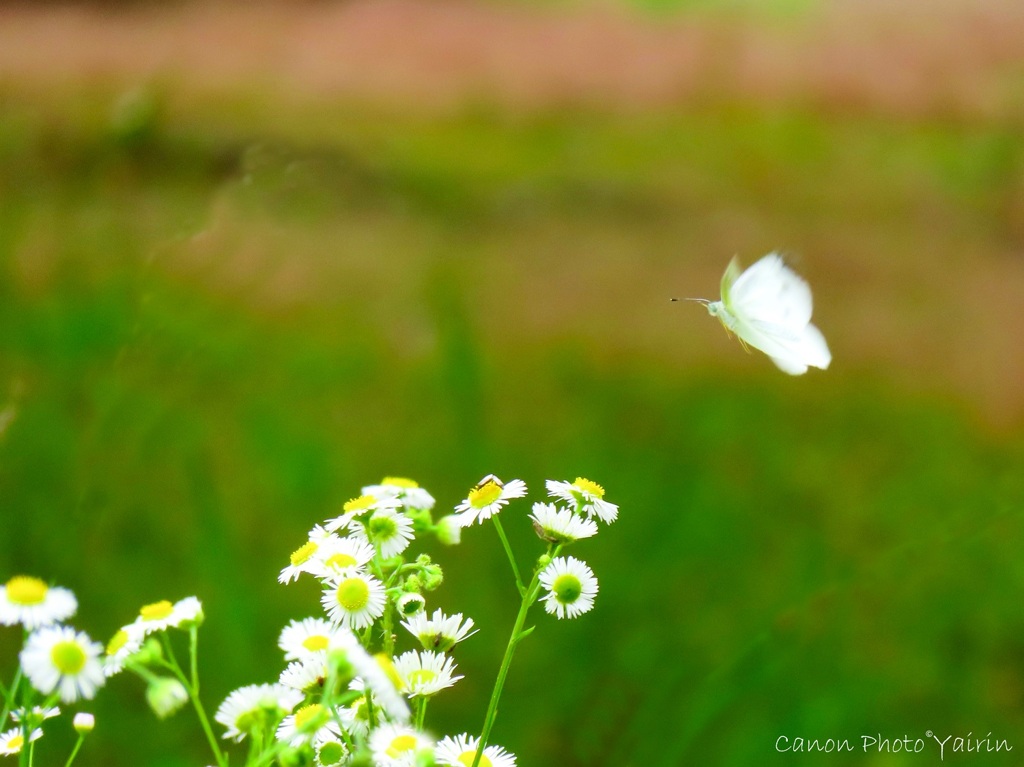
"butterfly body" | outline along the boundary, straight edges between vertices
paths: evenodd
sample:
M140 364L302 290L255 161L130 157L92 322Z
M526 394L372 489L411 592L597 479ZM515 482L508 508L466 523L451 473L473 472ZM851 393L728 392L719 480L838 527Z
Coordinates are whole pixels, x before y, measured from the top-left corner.
M736 335L745 347L749 345L766 353L781 370L792 375L802 375L810 366L826 369L831 361L831 354L822 333L811 323L812 301L810 289L806 282L786 266L778 254L770 253L743 272L734 258L722 278L721 300L704 302L709 314L719 319L728 332Z

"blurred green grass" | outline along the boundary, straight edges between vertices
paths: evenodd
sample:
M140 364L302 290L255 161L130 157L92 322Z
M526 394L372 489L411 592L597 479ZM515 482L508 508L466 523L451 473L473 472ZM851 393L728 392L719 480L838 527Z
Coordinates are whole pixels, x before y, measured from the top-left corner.
M949 238L983 252L1018 235L1010 200L1023 156L1013 125L907 124L798 111L763 113L724 104L682 114L617 117L584 112L513 116L480 108L455 117L404 119L360 107L282 115L256 100L184 105L153 90L116 98L100 92L61 102L8 93L0 119L0 394L16 415L0 438L0 573L31 572L74 589L82 602L77 624L104 640L144 603L196 593L207 606L202 662L211 709L232 687L277 676L276 634L288 618L318 613L315 590L277 585L275 575L310 526L385 473L413 476L450 506L485 472L525 478L537 494L545 477L599 480L622 510L620 522L578 549L601 579L596 611L560 625L542 615L514 664L494 737L528 765L790 764L794 756L774 754L775 738L987 733L1012 739L1024 726L1024 620L1020 619L1023 442L1016 430L992 435L964 402L893 384L892 372L861 363L796 380L735 355L720 362L694 352L695 336L721 333L705 316L665 313L646 345L629 343L635 306L600 301L609 281L647 274L664 302L664 264L685 252L715 255L777 241L848 253L880 242L876 276L895 252L927 263L914 242ZM434 551L449 576L437 604L470 614L484 629L457 654L465 680L431 707L439 732L477 730L513 613L515 595L498 541L485 527L468 530L461 548ZM187 714L160 724L144 709L139 686L119 677L96 701L99 726L84 763L169 765L205 763L203 744ZM916 765L922 757L859 755L799 758L805 764ZM506 526L525 561L532 544L524 506L508 508ZM40 757L58 759L59 735L40 744ZM2 658L13 658L13 636L0 634ZM582 306L567 324L551 309Z

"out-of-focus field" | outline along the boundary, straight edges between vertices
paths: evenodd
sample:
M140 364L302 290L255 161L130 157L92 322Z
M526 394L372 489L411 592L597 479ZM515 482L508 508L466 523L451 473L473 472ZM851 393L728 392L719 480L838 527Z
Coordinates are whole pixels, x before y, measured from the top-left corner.
M144 603L196 593L207 607L202 643L203 696L213 709L234 686L275 678L282 666L275 637L287 619L319 613L315 589L276 584L276 575L311 526L386 473L413 476L451 507L484 472L526 479L538 501L544 478L594 478L622 508L620 521L577 550L601 579L596 610L572 623L542 616L514 662L494 736L525 765L752 765L797 763L774 748L777 737L923 737L924 732L1009 738L1012 755L971 755L971 764L1013 764L1024 746L1024 558L1024 320L1024 47L1024 17L1013 3L821 10L769 17L706 11L661 19L602 9L372 3L130 12L0 8L0 580L25 571L73 588L82 602L76 624L104 640ZM669 296L712 296L732 254L747 262L780 247L815 288L815 318L834 350L833 368L790 379L759 354L746 355L699 306L670 304ZM480 526L458 548L432 550L447 571L436 605L470 614L483 629L455 653L466 679L430 707L439 732L477 731L517 603L497 536ZM94 703L99 722L80 763L160 766L209 762L188 712L158 724L133 680L116 678ZM917 765L938 753L922 755L799 756L799 764ZM535 542L523 504L502 514L524 563ZM70 739L54 732L36 750L41 762L57 761ZM0 632L0 661L10 666L19 636Z

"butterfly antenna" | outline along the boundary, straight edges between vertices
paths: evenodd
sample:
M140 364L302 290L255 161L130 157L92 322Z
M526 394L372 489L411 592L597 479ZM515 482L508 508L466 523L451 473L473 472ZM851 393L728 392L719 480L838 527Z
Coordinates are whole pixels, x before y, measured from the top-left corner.
M671 302L687 301L691 301L700 303L707 306L710 302L709 300L701 298L674 298L676 297L670 299Z

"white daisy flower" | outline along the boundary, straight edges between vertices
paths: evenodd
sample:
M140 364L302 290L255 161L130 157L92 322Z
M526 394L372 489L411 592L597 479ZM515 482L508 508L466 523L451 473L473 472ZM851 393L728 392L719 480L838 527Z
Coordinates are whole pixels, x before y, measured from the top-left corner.
M328 710L321 705L315 703L303 706L290 715L285 717L277 728L276 735L277 739L288 742L291 746L296 747L312 741L322 733L340 737L340 729Z
M598 582L591 569L583 562L573 557L557 557L539 574L539 581L549 592L544 598L546 612L557 614L558 618L574 618L588 611L592 608L598 588Z
M107 644L103 661L104 674L109 678L123 670L126 661L141 650L145 635L135 632L131 633L127 630L131 626L118 630Z
M474 623L471 618L466 618L463 623L463 615L459 613L449 617L444 615L439 608L428 618L425 613L421 613L402 623L407 630L419 639L422 646L426 649L447 652L459 642L477 632L473 630Z
M323 546L329 546L330 542L339 540L337 536L329 532L320 525L316 525L309 533L307 541L290 555L290 564L281 570L278 579L279 583L285 584L296 580L303 572L319 576L322 572L322 562L315 557Z
M471 737L465 733L454 738L446 736L438 743L435 749L436 764L450 767L465 767L472 764L476 758L479 741L479 737ZM485 747L478 763L478 767L516 767L516 757L499 746L495 745L490 745Z
M584 513L589 517L597 516L602 522L611 523L618 517L618 506L604 500L605 491L602 486L582 477L577 477L573 483L546 480L548 495L559 498L576 507L577 512Z
M99 643L94 642L83 632L76 632L73 628L64 626L43 627L30 635L20 655L21 666L34 687L45 695L58 690L61 701L71 703L81 698L91 699L105 682L105 678L99 657L103 649Z
M30 726L37 726L47 719L60 715L60 708L56 706L45 708L38 706L34 706L27 713ZM24 708L19 708L11 711L10 716L13 722L20 723L24 717L26 717L26 712Z
M366 541L365 535L359 537L354 532L345 538L334 536L324 541L309 562L309 572L321 579L339 574L343 571L353 567L362 568L375 556L374 548Z
M0 734L0 755L12 755L20 753L24 744L24 736L21 728L17 727ZM37 728L30 733L29 742L37 740L43 735L42 730Z
M555 543L564 544L595 535L598 531L597 523L592 520L578 516L568 509L561 509L550 503L534 503L531 517L535 531L541 539Z
M459 522L464 528L476 522L482 522L496 514L512 499L524 496L527 491L526 485L522 480L516 479L505 484L494 475L487 475L469 491L467 498L454 509L460 514Z
M63 621L74 615L77 609L77 601L72 592L66 588L48 586L43 580L34 577L21 575L11 578L6 584L0 585L0 623L10 626L20 623L29 631L44 626Z
M143 606L134 622L124 627L124 631L134 638L142 639L151 634L171 628L187 628L190 623L201 623L203 618L201 604L196 597L188 597L173 604L169 600L164 600Z
M442 517L437 523L435 531L440 542L447 546L458 545L461 541L461 531L462 529L461 514L452 514Z
M375 497L394 498L398 499L403 507L424 510L431 510L435 504L435 500L430 493L419 487L418 483L410 479L398 477L385 477L380 484L363 487L361 491L364 495L370 495Z
M314 656L328 650L338 635L343 629L324 619L311 617L300 620L292 620L282 631L279 638L278 645L284 652L285 661L299 660Z
M322 595L321 601L330 618L336 623L344 627L358 630L370 625L378 618L383 615L386 605L385 591L382 583L371 575L363 573L355 569L351 569L325 581L326 588Z
M404 684L404 688L410 697L418 696L429 697L450 686L464 677L453 675L456 665L453 660L442 653L409 651L396 658L394 665Z
M382 767L414 767L418 752L433 750L433 741L424 734L407 725L385 724L376 729L370 737L369 746L376 764Z
M380 496L369 494L365 494L353 499L346 502L343 507L343 513L339 516L325 522L326 530L333 531L349 528L354 520L369 516L372 512L383 509L396 509L401 505L401 501L396 497Z
M242 741L247 735L254 734L258 737L269 728L274 727L302 701L304 697L302 693L279 684L261 684L242 687L231 692L218 709L214 718L228 730L223 737L238 742Z
M282 672L279 679L280 683L286 686L303 692L307 694L311 692L321 690L325 683L329 672L326 653L318 653L299 660L291 662Z
M412 521L402 513L392 509L382 509L374 512L364 526L362 525L355 526L351 533L352 537L358 540L365 541L379 550L382 557L386 559L396 556L406 549L414 537Z

